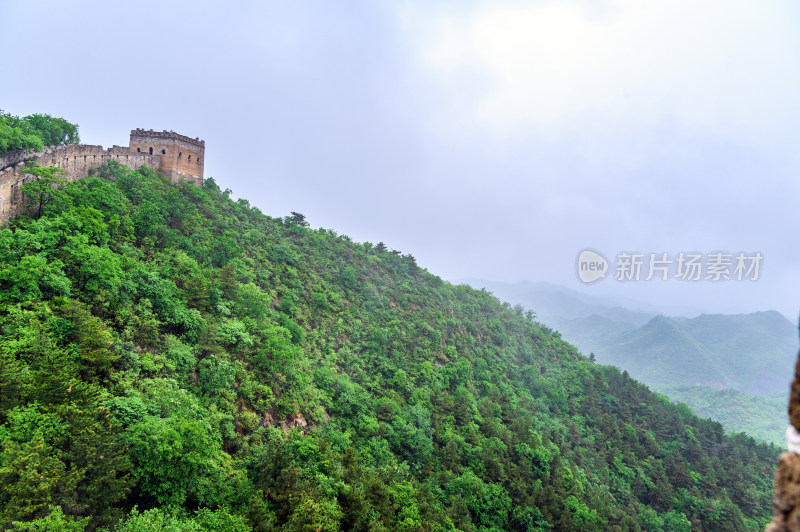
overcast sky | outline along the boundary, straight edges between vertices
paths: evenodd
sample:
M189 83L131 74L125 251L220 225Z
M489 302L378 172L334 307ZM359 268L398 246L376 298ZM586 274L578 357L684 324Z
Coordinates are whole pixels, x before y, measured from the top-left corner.
M420 265L446 279L472 278L548 281L597 295L617 295L665 306L723 313L776 309L794 318L800 308L800 250L796 234L800 217L800 3L792 1L621 1L217 2L0 1L2 65L0 108L17 116L45 112L78 123L83 143L126 146L131 128L171 130L206 141L205 174L273 217L301 211L313 225L413 254ZM614 281L616 256L622 251L676 255L682 252L763 254L758 281L677 281ZM585 247L597 250L612 262L607 279L583 286L576 274L576 257Z

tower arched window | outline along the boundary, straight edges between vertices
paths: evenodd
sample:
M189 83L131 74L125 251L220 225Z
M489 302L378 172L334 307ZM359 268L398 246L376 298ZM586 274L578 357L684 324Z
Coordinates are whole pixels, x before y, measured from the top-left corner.
M164 149L162 149L161 152L162 155L166 154L166 150Z
M151 146L149 149L149 154L152 155L153 153L153 149Z

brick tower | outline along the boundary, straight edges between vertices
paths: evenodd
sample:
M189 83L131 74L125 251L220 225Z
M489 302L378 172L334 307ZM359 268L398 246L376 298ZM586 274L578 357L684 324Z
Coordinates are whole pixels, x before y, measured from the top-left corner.
M135 129L131 131L129 148L131 153L138 153L161 156L159 170L174 182L180 179L189 180L201 187L203 182L205 142L197 137L193 139L170 131L157 132L152 130Z

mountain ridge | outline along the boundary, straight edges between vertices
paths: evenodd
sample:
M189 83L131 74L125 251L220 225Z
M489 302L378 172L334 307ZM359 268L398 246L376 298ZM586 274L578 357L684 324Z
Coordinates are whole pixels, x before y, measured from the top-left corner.
M563 287L557 290L553 285L520 284L529 290L518 294L508 290L511 284L474 280L475 286L491 286L509 302L522 304L540 313L541 320L562 333L563 337L578 347L584 354L593 353L598 361L625 369L652 388L724 422L727 429L745 431L760 438L783 445L783 428L775 426L776 419L788 421L782 401L760 400L786 394L797 348L796 328L782 313L773 310L731 314L703 313L693 316L666 316L662 313L638 315L639 320L625 320L625 314L614 309L617 302L595 298L590 305L572 305L584 296ZM720 396L710 390L737 390L743 394L729 403L723 401L714 406L709 399ZM552 294L567 293L567 301L552 305ZM548 293L540 298L536 287ZM691 391L687 386L698 387Z
M448 283L419 266L411 253L392 253L380 244L358 243L331 230L311 228L302 214L271 218L206 178L203 187L169 181L152 170L108 164L92 176L38 192L48 196L41 209L11 221L0 232L0 388L0 523L79 530L138 530L169 527L199 530L611 530L756 530L770 521L770 479L779 449L743 435L726 435L720 424L696 416L684 405L674 405L616 368L591 363L556 332L486 292Z

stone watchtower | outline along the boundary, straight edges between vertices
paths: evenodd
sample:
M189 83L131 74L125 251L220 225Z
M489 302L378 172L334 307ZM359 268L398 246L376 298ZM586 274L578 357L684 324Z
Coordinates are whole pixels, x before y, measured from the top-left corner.
M131 153L141 153L147 155L158 155L160 159L159 170L167 176L174 182L182 179L191 181L197 185L202 187L203 177L205 142L197 137L193 139L170 131L157 132L153 130L136 129L131 131L129 149Z

